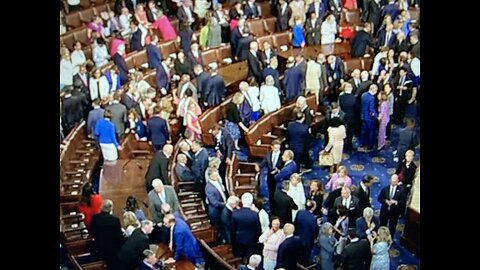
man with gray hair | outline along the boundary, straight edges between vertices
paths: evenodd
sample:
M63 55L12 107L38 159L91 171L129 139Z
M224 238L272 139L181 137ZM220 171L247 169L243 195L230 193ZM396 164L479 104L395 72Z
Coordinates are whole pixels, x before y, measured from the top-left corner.
M113 211L113 202L107 198L103 203L102 212L93 216L90 229L90 232L95 239L95 243L100 255L100 257L106 261L108 269L113 270L118 269L118 262L117 253L120 249L125 241L120 221L118 217L112 215Z
M237 211L233 212L232 217L232 241L234 248L234 252L236 256L241 257L245 261L250 256L254 253L257 246L258 239L261 233L261 226L258 214L254 211L250 209L253 203L253 194L247 192L242 195L241 199L243 207Z
M162 212L162 204L169 204L173 212L179 211L179 204L176 192L172 186L164 185L162 181L157 178L152 181L153 190L148 193L149 203L149 209L152 215L154 222L159 223L163 221L164 214Z
M370 207L366 207L363 211L363 216L358 218L356 221L356 230L357 236L361 239L367 239L367 236L372 234L373 231L377 231L379 227L380 223L379 218L374 216L374 212L372 208Z
M256 254L250 256L248 265L242 265L237 269L240 270L253 270L257 269L258 266L259 268L262 259L260 255Z
M149 249L150 245L149 235L153 230L153 222L149 220L143 220L141 223L141 227L134 230L131 236L127 240L118 253L118 258L119 256L121 266L123 270L132 270L138 267L143 261L144 257L143 252L145 249Z
M248 70L249 71L248 76L250 77L254 77L258 85L261 85L263 77L262 74L262 69L260 57L258 50L258 43L255 41L251 41L249 45L249 50L247 54Z
M226 88L225 81L223 76L219 75L217 70L219 66L215 63L211 66L211 70L210 77L206 85L206 88L204 93L205 95L203 99L205 107L210 107L215 106L219 104L224 100L226 93Z
M220 229L221 243L224 244L231 244L232 224L232 215L234 211L238 209L240 203L240 199L236 196L232 196L228 197L227 202L221 213L220 220Z
M346 133L345 144L344 149L348 151L353 151L353 146L352 141L355 131L358 115L357 117L356 102L356 98L353 93L353 87L351 82L345 82L343 86L343 91L339 97L339 102L340 110L344 113L343 120L345 124L346 128ZM360 75L360 72L357 68L356 70Z

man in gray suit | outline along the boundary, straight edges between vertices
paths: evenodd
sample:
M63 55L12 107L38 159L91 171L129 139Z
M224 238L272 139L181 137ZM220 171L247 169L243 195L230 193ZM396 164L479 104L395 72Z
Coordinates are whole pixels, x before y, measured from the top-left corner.
M164 213L162 211L162 204L168 204L172 212L179 211L179 204L177 195L173 187L167 185L163 185L162 180L157 178L152 181L153 190L148 193L149 203L149 208L151 212L154 222L159 223L163 222Z
M105 110L100 107L101 99L97 98L92 102L93 110L89 111L87 123L87 128L88 136L92 137L93 139L95 136L95 130L96 124L98 120L103 119Z
M117 91L114 95L114 101L113 99L112 104L108 105L105 109L109 109L112 113L112 116L111 121L115 124L116 130L117 138L120 144L122 142L125 130L125 124L127 121L127 111L126 106L120 103L121 97L121 96Z
M344 205L348 211L348 215L349 219L353 222L349 222L349 228L355 228L356 225L354 221L364 213L359 213L358 202L359 204L359 199L355 196L351 194L351 190L349 186L344 186L341 191L341 196L335 199L334 204L334 206L335 212L339 205Z

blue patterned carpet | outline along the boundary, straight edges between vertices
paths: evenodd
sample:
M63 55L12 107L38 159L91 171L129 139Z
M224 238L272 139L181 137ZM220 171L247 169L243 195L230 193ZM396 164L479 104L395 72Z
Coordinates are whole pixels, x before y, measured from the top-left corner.
M355 152L351 154L344 153L342 164L346 166L349 170L349 175L352 179L354 185L358 185L365 174L369 174L379 178L379 181L373 184L371 188L372 203L376 214L378 217L381 206L377 199L381 188L389 184L390 177L395 171L398 164L393 161L393 148L397 143L398 138L397 129L392 129L392 142L389 147L381 151L374 151L367 153L359 152ZM411 253L401 245L399 241L402 236L405 220L401 219L398 223L396 234L394 236L394 243L391 248L390 252L391 270L395 270L399 264L415 264L420 270L420 261L419 257ZM318 167L318 154L323 148L323 139L315 139L313 143L313 149L310 154L315 163L312 171L304 175L305 182L315 179L320 179L324 185L329 181L329 172L325 169ZM245 161L248 159L248 150L243 148L239 155L239 159ZM418 161L420 156L420 150L417 146L415 160ZM354 137L354 147L358 147L358 144Z

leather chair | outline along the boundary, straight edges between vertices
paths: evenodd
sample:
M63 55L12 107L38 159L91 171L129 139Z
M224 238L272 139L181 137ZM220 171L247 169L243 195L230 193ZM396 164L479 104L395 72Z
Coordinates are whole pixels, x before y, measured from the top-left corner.
M291 33L289 32L280 32L282 33L277 33L272 35L273 44L276 49L277 47L277 49L284 45L289 46L290 46L291 42Z
M70 51L74 49L73 48L75 43L74 33L72 32L67 32L67 33L61 36L60 39L60 43L65 45Z
M163 42L160 46L161 51L164 58L168 57L170 54L178 52L177 51L176 41L174 40L171 41Z
M109 12L110 10L108 4L99 4L95 6L94 9L95 14L100 15L102 11L103 12Z
M90 7L91 7L91 0L80 0L80 7L81 5L82 9L86 9ZM115 2L114 0L113 2Z
M261 11L262 17L265 18L272 17L272 10L271 3L267 2L257 2L257 4Z
M268 18L264 19L264 27L267 33L272 34L276 32L276 24L277 18L275 17L270 17L272 18Z
M351 11L346 11L344 12L345 20L346 23L356 25L362 25L361 16L359 9Z
M371 70L373 63L373 59L371 58L362 58L362 70Z
M139 52L138 52L133 55L133 59L135 68L140 69L140 68L144 68L142 65L148 64L148 57L146 51L147 50L143 50Z
M345 72L347 76L351 76L350 75L353 71L355 69L363 70L363 62L361 58L352 58L344 61L345 65Z
M209 65L211 63L217 62L217 49L208 49L210 50L202 51L201 53L203 60L204 65L205 67Z
M81 42L83 46L90 46L90 42L88 38L87 31L88 33L88 31L86 27L75 31L74 34L75 41L77 41Z
M226 45L216 49L217 59L217 60L220 66L221 65L227 64L222 60L229 58L233 61L231 49L230 43Z
M66 22L67 26L73 28L77 28L83 25L83 23L81 19L80 18L80 12L78 11L76 12L66 14Z
M265 32L264 24L262 19L258 19L260 20L251 20L247 22L247 25L251 32L252 34L253 32L254 36L262 36L266 35L266 30Z
M80 19L83 23L87 24L91 22L95 14L94 11L94 7L90 8L80 11L79 15Z
M231 97L227 97L221 104L210 108L205 111L199 118L199 123L202 130L202 141L204 145L209 146L216 146L216 141L215 137L211 134L211 130L215 124L224 118L224 114L225 110L227 104L231 102Z

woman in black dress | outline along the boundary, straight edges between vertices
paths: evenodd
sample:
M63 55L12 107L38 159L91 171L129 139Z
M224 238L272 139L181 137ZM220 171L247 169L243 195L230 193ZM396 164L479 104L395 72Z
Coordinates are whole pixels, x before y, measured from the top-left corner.
M180 50L177 54L177 58L174 63L176 73L180 76L187 74L191 76L193 75L193 68L190 62L186 57L186 56L183 50Z
M312 180L311 182L309 199L314 201L316 205L315 209L313 213L317 218L321 218L323 215L321 209L323 205L323 201L324 191L322 182L319 180Z
M226 126L227 130L231 136L234 141L235 149L239 151L240 149L238 145L238 141L241 137L240 128L246 133L249 129L243 124L240 115L240 109L239 111L240 104L242 104L244 100L244 96L241 93L237 92L233 97L231 102L227 105L226 110Z

